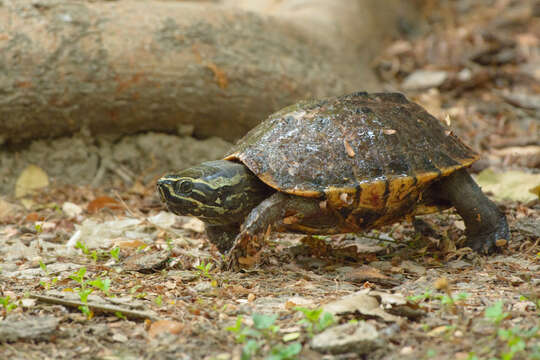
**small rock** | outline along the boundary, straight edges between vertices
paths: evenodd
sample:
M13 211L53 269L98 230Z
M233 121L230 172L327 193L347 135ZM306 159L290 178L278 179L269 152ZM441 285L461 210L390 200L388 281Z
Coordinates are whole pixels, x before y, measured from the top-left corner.
M446 80L448 76L447 72L443 71L423 70L417 70L406 77L401 86L406 90L419 90L437 87L441 85Z
M408 272L411 273L418 275L426 275L426 268L413 262L409 260L404 260L399 266Z
M129 271L137 271L143 273L151 273L159 270L165 267L170 256L170 252L166 250L162 250L162 251L143 253L133 255L127 258L124 262L124 268Z
M338 316L342 314L353 313L357 312L365 316L382 318L385 321L389 322L404 323L404 318L387 313L381 306L379 302L375 296L368 295L360 291L350 295L342 297L342 298L327 304L323 307L324 311L331 313L333 315Z
M201 282L197 284L193 287L193 290L197 292L208 292L212 290L213 288L211 282L208 282L204 281L206 282Z
M381 345L378 333L374 326L368 323L362 321L357 323L348 323L330 328L314 337L311 342L312 349L318 352L325 353L340 354L349 352L353 352L359 355L368 353Z
M124 343L128 341L128 337L123 334L119 333L114 333L112 337L112 340L117 342Z
M190 282L195 280L199 278L199 276L196 272L192 271L184 270L172 270L174 271L169 271L167 276L176 280L180 280L186 282Z
M520 218L515 222L514 227L520 231L521 232L525 233L530 236L538 238L540 238L540 220L530 217L522 217L524 218Z
M70 218L74 218L81 214L83 210L81 207L73 203L69 202L65 202L62 206L62 211Z
M57 318L50 316L37 317L24 316L20 317L8 317L6 320L0 321L0 343L6 341L16 341L20 339L33 340L45 339L53 334L57 329L59 322Z
M404 347L400 350L400 354L403 355L408 355L412 354L414 350L413 349L411 346L406 346Z
M448 263L447 264L448 267L458 270L459 269L463 269L471 266L471 264L463 260L459 259L460 260L455 260Z

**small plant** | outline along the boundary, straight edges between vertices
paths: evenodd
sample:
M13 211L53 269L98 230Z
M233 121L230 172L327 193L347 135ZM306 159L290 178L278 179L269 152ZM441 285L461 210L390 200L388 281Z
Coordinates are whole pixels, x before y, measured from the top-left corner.
M163 302L162 295L158 295L155 299L154 302L157 304L155 305L161 306Z
M431 299L433 295L433 293L431 290L427 289L426 289L423 294L410 296L407 297L407 300L414 303L418 304L424 301Z
M210 262L206 263L203 261L198 265L194 267L199 271L199 275L205 277L209 279L213 279L212 275L210 273L211 268L212 270L213 265L214 264Z
M84 305L78 307L80 311L90 319L94 316L92 312L87 305L87 299L89 295L93 292L93 289L87 287L87 283L84 279L86 272L86 268L82 267L74 274L69 277L81 286L74 289L79 296L80 300Z
M287 345L277 345L271 349L270 355L265 360L282 360L295 359L300 352L302 348L301 344L297 342Z
M167 249L170 251L172 251L173 247L173 240L169 237L167 236L165 240L167 245Z
M540 359L540 347L536 344L532 344L532 339L540 339L540 326L535 326L530 329L524 330L517 327L510 329L504 329L503 324L504 320L508 318L509 314L504 311L504 301L498 301L486 309L484 315L485 318L490 321L497 327L496 336L498 340L502 341L505 345L505 349L500 355L500 360L512 360L516 354L525 352L528 356L527 359Z
M323 308L311 309L301 307L297 307L294 309L304 314L304 318L299 321L299 324L306 326L308 333L309 337L313 337L314 334L322 331L335 323L333 315L327 312L323 312Z
M277 319L277 315L272 315L254 314L252 317L253 323L253 327L242 326L242 317L238 317L234 326L225 329L235 334L237 343L243 344L241 360L249 360L256 356L261 356L266 351L266 360L289 360L296 359L296 355L300 353L302 346L300 343L296 342L286 345L280 343L277 334L281 328L274 323Z
M498 301L493 305L487 308L486 308L484 316L487 319L491 321L496 325L499 326L502 321L506 318L507 318L509 314L503 311L503 307L504 305L503 301Z
M210 273L210 271L213 267L213 263L210 262L206 263L203 260L199 265L195 266L196 269L199 275L200 276L205 277L211 281L211 284L214 288L218 286L217 282L214 278Z
M127 317L119 311L117 311L115 312L115 316L116 316L121 319L123 320L127 320Z
M0 303L2 306L6 314L17 308L17 305L13 302L11 300L10 296L6 296L4 297L0 297Z
M458 305L463 302L471 296L467 293L459 293L456 295L452 294L450 287L446 279L443 278L436 281L434 285L437 290L442 290L446 294L434 294L432 290L426 289L423 294L412 296L407 297L407 300L412 302L418 304L425 301L432 300L436 300L440 301L443 308L449 309L451 312L456 313L458 309Z
M84 255L96 262L98 259L98 254L96 250L90 251L90 250L85 244L80 241L77 241L75 248L80 249Z
M53 286L55 285L58 280L58 278L56 277L54 277L47 281L40 281L40 285L45 289L48 290ZM50 275L48 270L45 264L40 260L40 263L39 263L41 270L46 274L44 275L49 276Z
M116 260L118 263L119 259L120 247L117 246L115 247L109 251L110 256Z
M109 289L110 289L111 282L110 278L106 278L102 280L99 276L95 279L87 282L87 284L102 291L105 295L110 297Z

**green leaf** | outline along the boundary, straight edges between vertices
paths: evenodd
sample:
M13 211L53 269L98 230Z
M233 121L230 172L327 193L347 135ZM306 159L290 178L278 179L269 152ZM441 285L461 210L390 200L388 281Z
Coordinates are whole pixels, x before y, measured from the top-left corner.
M334 317L331 313L327 312L324 312L320 318L319 321L317 328L317 331L320 332L324 330L335 323L335 321Z
M251 360L252 358L257 352L260 346L255 340L251 339L246 342L242 349L241 360Z
M504 304L503 301L499 301L487 308L486 307L485 314L485 318L490 320L496 324L498 324L508 316L509 314L504 312L503 309Z
M109 252L111 256L112 257L117 261L119 260L119 256L120 248L117 246L110 250L110 252Z
M48 275L48 273L46 265L40 260L39 265L42 271L47 275Z
M300 352L302 348L302 344L296 342L284 347L280 345L278 345L271 350L271 355L265 358L267 360L290 360L295 359Z
M240 333L240 332L242 328L242 316L238 316L236 320L235 325L233 326L226 327L226 330L237 334Z
M271 327L275 322L277 319L278 315L275 314L271 315L257 314L253 314L252 319L254 323L255 328L261 330L267 329Z

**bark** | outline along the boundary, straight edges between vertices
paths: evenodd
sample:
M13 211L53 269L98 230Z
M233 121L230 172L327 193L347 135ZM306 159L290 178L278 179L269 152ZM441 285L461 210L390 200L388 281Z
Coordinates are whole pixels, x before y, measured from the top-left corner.
M148 131L184 131L191 128L194 136L203 138L214 135L230 140L239 137L270 113L301 98L337 95L357 88L374 89L375 81L364 61L351 62L352 57L344 52L347 46L334 46L320 35L322 25L312 34L289 18L253 12L216 3L129 1L88 3L63 0L2 0L0 4L0 143L18 143L29 139L56 137L82 131L98 134L106 133L121 134ZM357 46L349 46L357 53Z

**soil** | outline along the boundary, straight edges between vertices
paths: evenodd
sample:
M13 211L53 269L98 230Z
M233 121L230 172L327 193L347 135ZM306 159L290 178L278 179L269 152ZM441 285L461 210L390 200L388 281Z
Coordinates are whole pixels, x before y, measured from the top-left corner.
M196 140L159 134L142 135L134 141L111 140L106 150L118 157L102 171L116 172L118 181L76 186L61 185L51 177L50 185L16 200L12 195L0 199L0 358L21 359L245 359L254 358L290 359L540 359L540 204L536 180L540 170L540 8L537 1L459 1L426 1L427 27L422 34L393 40L373 65L387 90L401 90L440 119L450 122L454 131L484 157L470 169L473 173L524 174L534 181L525 187L514 185L521 197L502 197L498 191L487 192L507 215L513 238L494 255L483 256L461 246L465 240L463 222L453 210L423 217L413 223L405 221L368 233L318 237L271 234L264 249L245 270L234 272L222 269L223 257L206 239L201 221L168 213L155 193L155 175L149 176L152 155L174 159L182 156L184 166L211 158L228 146L221 140ZM92 145L76 138L70 143L56 142L59 156L65 156L66 166L52 172L45 157L37 164L60 178L71 172L90 171L88 178L95 179L104 161L93 160ZM154 136L175 147L152 154L152 145L145 146L145 136ZM13 188L21 169L2 177L4 189ZM137 174L126 174L121 165L127 161L138 165ZM62 149L77 142L86 151L69 153ZM200 149L185 154L184 149Z

